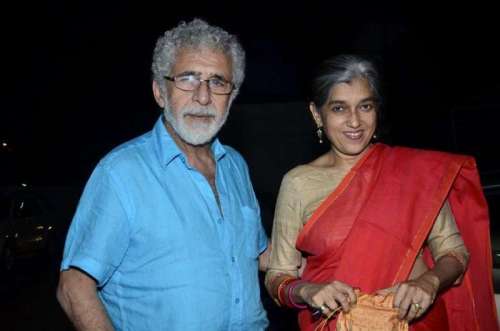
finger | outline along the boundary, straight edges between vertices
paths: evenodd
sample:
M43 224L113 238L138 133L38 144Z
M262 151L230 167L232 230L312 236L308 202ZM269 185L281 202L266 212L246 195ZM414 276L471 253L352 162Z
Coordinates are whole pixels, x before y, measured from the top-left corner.
M339 294L336 299L339 304L344 312L348 312L350 310L351 306L350 299L348 299L349 297L343 294Z
M404 318L405 320L408 313L409 307L408 305L400 305L400 307L398 309L398 319L403 320Z
M397 308L400 307L402 301L406 295L406 293L408 289L408 285L405 283L401 284L400 284L397 289L395 294L393 306Z
M391 293L392 293L391 289L389 288L385 288L387 289L380 289L375 292L376 295L385 296L386 296Z
M416 317L419 312L419 305L418 307L415 303L411 303L409 308L408 311L406 318L407 321L411 321Z
M337 296L337 301L343 305L341 306L344 306L343 302L347 300L347 305L350 306L356 303L357 299L356 293L352 287L346 284L339 281L336 281L331 284L333 288L337 290L338 292L344 296L344 298L338 297Z
M382 289L380 289L375 292L377 295L386 296L391 293L396 293L397 290L399 286L399 284L396 285L388 288Z
M432 302L431 298L424 298L421 302L420 304L422 308L422 313L426 311L432 304Z
M312 313L315 318L319 318L322 315L326 317L328 317L337 310L335 309L330 308L326 303L314 309L313 308L313 313Z
M328 296L326 297L325 298L324 302L330 309L330 311L333 311L340 307L345 311L347 312L349 310L350 304L345 294L331 288Z
M422 303L427 295L422 291L420 289L416 288L412 297L412 303L419 303L420 308L422 307Z
M318 309L322 315L328 315L329 311L328 307L324 304L323 304L319 307L318 308Z
M356 304L357 300L357 296L355 290L353 288L349 288L348 291L348 297L351 305L352 305Z
M319 311L320 309L321 314L327 315L331 313L332 311L338 307L338 305L333 296L333 293L331 293L331 289L327 288L329 287L324 287L319 293L318 292L314 299L314 303L313 307L316 307Z
M319 287L311 298L311 303L309 304L313 307L319 308L322 305L332 296L330 292L332 292L331 291L328 286L323 285Z
M429 306L425 306L425 308L421 303L420 305L420 309L417 310L415 318L420 318L426 311L428 307Z
M325 301L325 300L322 295L319 295L317 294L313 296L310 303L309 303L311 307L313 307L316 309L320 309L320 308L323 304Z
M324 306L326 308L324 311L324 315L329 316L333 313L337 311L340 306L333 300L332 302L325 303Z
M424 297L422 301L418 301L420 306L420 310L418 312L417 310L416 318L418 318L421 316L431 307L432 303L431 299L427 297Z
M408 314L411 307L409 306L414 302L413 297L412 288L408 288L405 292L405 296L402 299L399 306L399 315L400 319L404 319L407 315Z
M428 306L432 304L434 300L435 296L434 294L426 292L427 291L422 291L420 296L421 300L416 302L422 302L422 304L426 304L426 306Z

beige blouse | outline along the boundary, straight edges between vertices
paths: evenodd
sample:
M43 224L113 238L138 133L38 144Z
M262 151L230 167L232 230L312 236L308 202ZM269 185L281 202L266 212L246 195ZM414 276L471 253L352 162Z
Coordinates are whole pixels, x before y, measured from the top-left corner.
M266 277L266 285L275 276L279 274L288 274L295 277L299 276L304 265L301 253L295 247L297 237L302 228L313 213L330 193L337 187L347 172L334 168L326 168L309 165L301 165L288 172L283 178L276 206L272 236L272 248L269 267ZM441 210L426 241L434 260L451 253L466 265L468 260L468 253L455 222L453 215L447 200ZM410 276L411 279L416 278L428 269L419 255Z

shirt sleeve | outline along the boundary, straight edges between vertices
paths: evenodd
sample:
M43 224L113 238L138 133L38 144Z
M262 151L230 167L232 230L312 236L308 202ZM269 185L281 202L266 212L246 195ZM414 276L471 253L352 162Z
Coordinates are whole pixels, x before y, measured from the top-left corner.
M455 221L454 216L447 200L444 204L439 214L427 239L427 244L435 261L446 255L451 255L458 259L463 265L465 270L468 261L469 255L468 251L464 243Z
M256 203L255 204L255 210L257 211L257 215L258 219L257 226L258 246L259 254L263 253L267 248L268 246L268 238L263 226L262 223L259 204L258 203L256 197L255 199Z
M282 181L276 205L272 234L272 248L268 272L266 274L266 283L268 283L276 276L282 274L288 274L294 277L298 277L302 259L301 254L295 247L296 240L299 233L303 226L300 214L301 205L297 190L294 186L293 182L289 176L285 176Z
M259 254L263 253L266 250L268 246L268 237L263 226L262 222L260 206L254 192L253 187L250 181L251 180L248 180L248 184L251 189L253 198L254 208L256 210L258 219L257 225L258 229L257 228L258 244Z
M266 233L261 222L260 221L259 230L259 253L263 254L262 253L267 249L268 245L268 241L269 241Z
M255 211L257 219L257 245L258 245L257 249L259 254L263 253L268 247L268 237L262 223L260 206L257 198L254 191L250 176L250 172L248 166L243 158L238 153L240 161L240 166L243 170L244 176L244 183L248 193L250 197L250 204L251 208Z
M118 183L109 171L99 164L91 176L85 188L69 230L66 241L61 270L66 270L71 267L75 267L87 273L97 281L98 286L102 286L107 282L121 262L129 244L130 232L129 220L123 196L124 192L118 188Z

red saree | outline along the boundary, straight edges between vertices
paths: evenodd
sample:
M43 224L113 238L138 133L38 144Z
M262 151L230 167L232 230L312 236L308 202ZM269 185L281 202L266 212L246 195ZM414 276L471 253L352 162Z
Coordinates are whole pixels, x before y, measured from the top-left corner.
M471 255L468 268L460 285L451 288L439 295L432 307L418 322L411 324L411 330L499 330L493 296L491 274L492 266L487 206L478 177L475 161L471 157L375 144L351 170L339 185L313 214L299 235L296 247L307 256L307 265L301 278L315 282L342 281L367 293L407 280L417 255L422 247L444 202L447 197L465 243ZM314 330L317 323L307 309L299 313L300 330ZM329 330L335 330L335 319L328 324ZM426 251L428 264L433 264Z

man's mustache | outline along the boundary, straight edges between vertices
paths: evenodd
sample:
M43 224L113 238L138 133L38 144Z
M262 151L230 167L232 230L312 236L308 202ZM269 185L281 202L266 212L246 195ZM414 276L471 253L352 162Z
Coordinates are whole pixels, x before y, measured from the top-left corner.
M216 117L216 112L214 109L206 108L204 109L187 109L182 112L182 115L183 117L188 116L201 116L212 117Z

